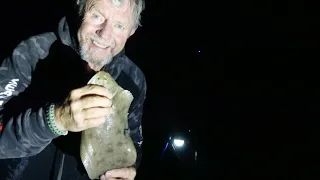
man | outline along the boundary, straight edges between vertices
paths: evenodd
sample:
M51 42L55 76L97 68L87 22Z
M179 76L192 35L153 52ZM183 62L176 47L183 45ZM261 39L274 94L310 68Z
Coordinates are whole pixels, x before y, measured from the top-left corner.
M38 35L23 41L15 48L12 55L4 60L0 68L0 160L0 179L12 180L19 179L89 179L82 165L79 154L80 140L80 132L86 129L100 125L105 121L105 117L110 114L112 101L107 90L102 87L94 85L86 85L89 79L98 71L106 71L116 80L118 84L132 93L134 98L129 110L128 118L131 136L137 150L137 160L133 167L112 170L101 175L100 179L107 180L121 179L126 180L133 180L136 174L136 170L141 160L141 152L142 136L141 121L144 101L146 94L146 85L144 76L140 69L124 55L124 47L127 40L140 25L140 15L144 8L144 0L76 0L76 16L72 13L66 15L60 22L57 32L51 32Z

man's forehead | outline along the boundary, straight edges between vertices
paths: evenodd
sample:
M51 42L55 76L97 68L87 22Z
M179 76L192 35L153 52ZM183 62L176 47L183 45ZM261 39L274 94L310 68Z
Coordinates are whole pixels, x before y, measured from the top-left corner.
M126 12L132 10L132 7L131 0L89 0L87 1L89 6L99 6L100 4L104 4L108 6L112 6L116 8L118 10L122 12Z
M121 7L119 6L123 5L123 2L126 0L111 0L113 5L116 5L114 6Z

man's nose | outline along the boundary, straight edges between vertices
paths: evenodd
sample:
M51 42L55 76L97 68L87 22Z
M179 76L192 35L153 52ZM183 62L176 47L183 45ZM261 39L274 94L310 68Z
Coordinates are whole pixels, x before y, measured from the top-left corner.
M98 35L104 39L108 40L111 36L112 32L112 27L111 25L107 23L107 24L101 27L97 32Z

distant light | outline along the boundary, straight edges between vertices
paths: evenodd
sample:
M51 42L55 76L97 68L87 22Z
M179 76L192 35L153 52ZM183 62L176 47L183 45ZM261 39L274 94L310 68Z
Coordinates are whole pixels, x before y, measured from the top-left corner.
M200 53L202 51L199 50L198 52Z
M184 145L184 140L178 139L174 139L174 144L178 147L180 147Z

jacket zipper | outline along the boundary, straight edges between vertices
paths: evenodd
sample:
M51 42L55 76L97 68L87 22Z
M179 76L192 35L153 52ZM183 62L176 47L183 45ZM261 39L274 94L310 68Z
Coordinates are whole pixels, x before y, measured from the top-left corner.
M59 172L58 173L57 180L61 180L63 171L63 167L64 163L65 155L66 154L62 153L62 159L60 165Z

